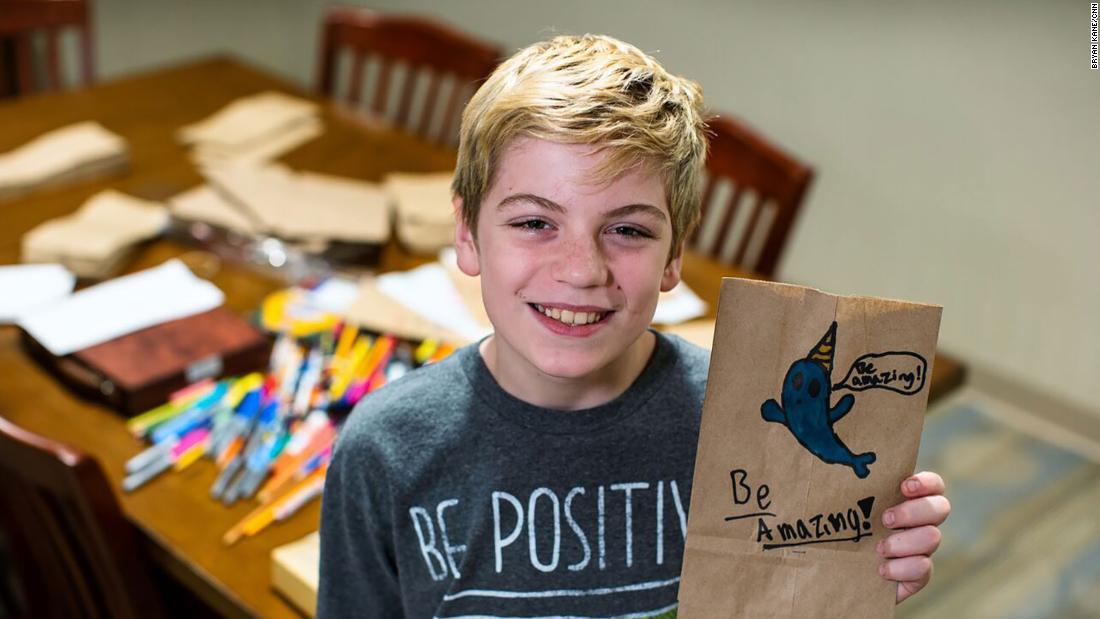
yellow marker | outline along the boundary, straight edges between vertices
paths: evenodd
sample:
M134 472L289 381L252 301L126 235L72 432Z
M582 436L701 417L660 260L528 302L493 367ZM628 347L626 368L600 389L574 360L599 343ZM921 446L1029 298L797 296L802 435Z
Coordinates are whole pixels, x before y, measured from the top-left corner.
M261 322L265 329L271 332L277 332L282 330L284 326L285 309L291 293L291 289L283 289L269 294L263 301L261 305Z
M207 441L199 441L184 451L177 459L173 466L174 471L183 471L200 458L205 452Z
M242 528L243 535L247 536L251 536L261 531L273 522L275 517L274 509L269 507L254 518L246 523Z
M395 345L395 339L391 336L381 336L376 341L369 354L360 368L356 368L354 379L363 379L370 378L380 364Z
M450 355L456 349L452 346L443 342L430 359L431 364L440 361Z
M437 340L429 338L424 340L416 349L414 353L414 360L420 366L432 358L439 346L439 342Z
M345 323L338 340L336 348L333 354L333 364L336 369L340 369L340 365L344 363L347 357L350 352L358 334L358 330L355 326Z
M222 401L224 406L231 409L235 409L246 394L263 385L263 375L257 372L253 372L235 381L227 391L225 396Z
M184 399L164 404L128 420L126 424L131 433L139 437L144 436L150 429L175 417L188 409L205 394L197 393Z
M139 433L139 428L142 434L144 429L150 425L169 418L183 411L177 404L168 402L138 415L128 420L126 423L127 428L133 433Z
M329 394L331 400L339 400L343 395L351 381L356 374L359 366L365 359L370 349L370 341L367 336L361 335L357 339L347 362L339 369L338 374L331 386Z

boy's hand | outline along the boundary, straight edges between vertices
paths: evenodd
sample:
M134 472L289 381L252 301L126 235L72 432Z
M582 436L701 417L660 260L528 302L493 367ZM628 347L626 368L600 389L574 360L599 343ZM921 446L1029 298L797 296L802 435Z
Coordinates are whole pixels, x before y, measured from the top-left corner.
M943 495L945 488L944 481L938 474L931 472L920 472L904 480L901 485L902 494L908 499L886 510L883 515L883 523L887 528L900 530L878 543L875 550L886 559L880 566L879 571L884 578L898 582L896 600L899 603L922 589L928 582L932 574L933 563L931 556L938 548L942 534L937 527L947 519L951 508L948 499Z

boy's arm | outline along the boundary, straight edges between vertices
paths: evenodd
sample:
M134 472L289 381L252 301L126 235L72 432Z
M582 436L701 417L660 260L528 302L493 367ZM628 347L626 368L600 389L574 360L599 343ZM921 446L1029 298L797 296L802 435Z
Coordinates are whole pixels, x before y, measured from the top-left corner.
M316 617L322 619L345 617L389 618L404 616L388 524L389 518L386 499L374 491L380 486L367 476L379 474L382 469L367 461L367 455L338 445L328 471L322 500L320 576Z

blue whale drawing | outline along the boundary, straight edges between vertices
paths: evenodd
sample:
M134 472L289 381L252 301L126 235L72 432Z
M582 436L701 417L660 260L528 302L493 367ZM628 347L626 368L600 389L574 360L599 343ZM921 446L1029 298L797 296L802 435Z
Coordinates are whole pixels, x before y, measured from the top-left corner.
M788 371L783 382L781 398L782 406L773 399L766 400L761 406L761 413L764 420L785 425L804 448L826 463L850 466L859 478L866 478L870 472L868 466L876 460L876 453L868 452L856 455L846 446L833 429L834 424L842 418L852 409L854 398L851 394L844 395L834 407L830 407L831 386L830 373L835 339L836 325L835 321L827 333L807 358L795 361Z

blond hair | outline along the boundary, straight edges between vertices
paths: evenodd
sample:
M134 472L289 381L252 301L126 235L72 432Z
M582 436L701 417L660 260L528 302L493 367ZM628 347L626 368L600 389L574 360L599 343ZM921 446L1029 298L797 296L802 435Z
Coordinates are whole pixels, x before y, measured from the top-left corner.
M475 231L481 201L491 185L501 154L516 137L527 136L561 143L588 144L608 152L594 180L606 182L640 165L663 177L671 218L673 235L670 259L697 221L707 144L701 89L695 82L669 74L652 58L633 46L603 35L561 36L526 47L499 66L473 96L463 111L457 164L452 191L463 200L462 218L471 230Z

